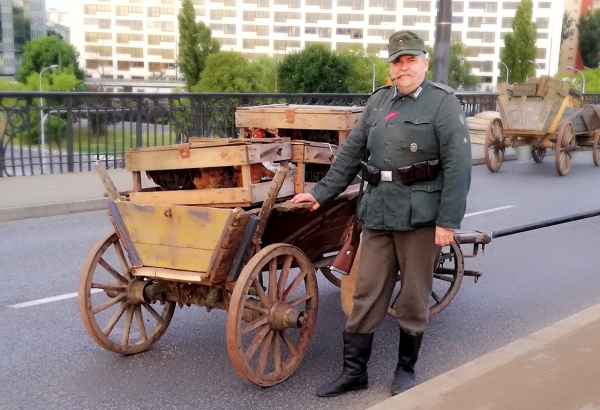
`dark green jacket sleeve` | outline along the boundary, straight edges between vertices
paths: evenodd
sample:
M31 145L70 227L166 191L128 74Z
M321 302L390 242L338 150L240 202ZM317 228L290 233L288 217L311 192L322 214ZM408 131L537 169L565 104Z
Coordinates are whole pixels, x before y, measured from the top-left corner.
M471 180L472 157L470 137L464 113L455 95L449 94L444 97L436 118L436 132L440 147L440 155L443 171L443 186L436 224L438 226L453 229L459 229L466 210L466 202Z
M372 105L368 101L363 112L342 146L330 169L325 176L310 192L319 204L323 204L335 198L345 190L354 179L360 170L360 161L364 159L370 125L368 124L372 111Z

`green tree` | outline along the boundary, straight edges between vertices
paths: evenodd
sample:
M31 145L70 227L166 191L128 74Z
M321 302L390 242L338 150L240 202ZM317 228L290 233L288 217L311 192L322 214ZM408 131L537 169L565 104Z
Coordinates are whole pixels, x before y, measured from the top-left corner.
M64 40L64 37L58 32L52 29L48 29L47 32L47 36L55 36L59 38L60 40Z
M178 16L179 28L179 38L178 63L185 77L185 86L187 91L191 90L193 86L197 84L205 67L207 56L220 50L220 45L217 40L212 38L212 31L202 22L196 23L196 16L192 0L182 0L182 8Z
M259 83L261 75L260 71L261 67L257 65L252 65L241 53L233 51L222 51L208 55L206 62L206 67L200 80L191 90L198 92L215 92L238 93L259 92Z
M349 75L351 69L348 61L340 57L340 56L323 45L318 44L307 47L303 50L289 54L284 58L279 67L279 78L282 92L303 93L343 93L348 92L345 82Z
M277 60L273 57L262 55L250 62L250 69L257 76L256 81L257 87L257 91L265 93L272 92L278 92L277 72L279 64Z
M505 47L501 50L501 61L505 63L508 67L510 76L509 81L515 83L524 82L527 77L535 75L535 66L527 61L535 59L537 50L536 46L537 32L536 24L532 22L533 10L533 4L532 0L521 0L516 12L512 25L513 31L506 34L504 38ZM506 71L502 64L501 69L501 77L506 77Z
M579 51L585 67L596 68L600 62L600 41L598 40L600 37L600 8L581 16L577 25L579 32Z
M347 62L350 68L349 76L343 81L349 93L371 93L373 88L373 71L375 71L375 88L385 84L385 77L389 75L389 64L383 59L377 57L374 53L370 53L359 45L355 45L345 49L339 53L339 57Z
M466 45L461 41L453 41L451 44L449 71L449 86L458 89L458 88L471 89L479 83L481 82L480 78L473 75L471 67L466 57ZM427 49L430 64L427 74L427 78L431 80L434 69L434 61L433 48L429 45Z
M575 30L574 25L576 21L570 14L566 9L563 14L561 34L561 44L567 39L573 36Z
M27 78L33 73L38 73L45 67L60 63L63 68L71 67L76 78L83 82L85 77L84 71L80 68L78 60L79 54L73 46L55 36L41 36L30 41L25 44L20 67L15 79L23 84L27 84Z

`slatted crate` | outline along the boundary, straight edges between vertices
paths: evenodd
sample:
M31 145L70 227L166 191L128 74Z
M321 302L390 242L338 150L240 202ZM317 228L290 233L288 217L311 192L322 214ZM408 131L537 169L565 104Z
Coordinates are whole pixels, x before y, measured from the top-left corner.
M331 106L280 104L248 107L237 107L236 112L236 125L240 130L240 136L248 138L279 137L290 138L292 142L292 161L297 167L295 186L295 193L307 192L325 175L343 143L363 112L364 107Z
M265 139L190 138L190 143L169 146L131 149L125 153L126 169L133 174L133 191L129 193L129 200L134 203L143 204L187 205L207 205L218 207L250 206L261 203L266 197L270 186L270 181L263 182L264 173L270 173L261 163L279 163L291 160L291 142L289 138ZM286 179L277 198L293 196L295 176L292 172ZM151 188L142 188L141 178L144 173L158 186Z

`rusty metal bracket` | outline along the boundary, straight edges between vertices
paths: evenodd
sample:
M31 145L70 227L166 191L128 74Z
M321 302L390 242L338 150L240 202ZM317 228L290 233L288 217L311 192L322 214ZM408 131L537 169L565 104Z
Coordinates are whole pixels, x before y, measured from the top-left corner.
M180 144L178 148L180 155L182 159L186 159L190 158L191 154L190 149L190 144L188 143L184 144Z
M287 110L285 111L286 117L285 121L289 123L293 123L294 121L295 114L295 110Z

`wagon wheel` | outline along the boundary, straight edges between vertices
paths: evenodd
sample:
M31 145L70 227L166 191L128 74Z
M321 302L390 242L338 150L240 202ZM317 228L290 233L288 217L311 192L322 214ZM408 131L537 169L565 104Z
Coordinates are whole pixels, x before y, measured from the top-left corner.
M456 295L461 285L464 274L464 259L460 246L454 240L449 246L442 249L438 267L434 273L433 289L431 294L430 317L433 317L447 307ZM400 293L398 293L395 298L392 298L392 302L388 310L387 314L395 319L396 313L392 306Z
M134 297L142 292L146 282L131 275L130 267L117 234L113 232L107 235L95 245L89 254L82 269L78 287L78 302L82 321L89 335L97 344L106 349L120 354L135 354L146 350L159 340L166 330L171 320L175 306L175 302L166 302L157 310L149 303Z
M596 129L592 134L594 139L593 142L593 159L594 163L596 166L600 166L600 129Z
M496 173L500 168L504 157L505 149L502 121L497 118L490 123L486 132L485 142L484 144L486 164L489 170Z
M547 149L543 147L539 146L533 146L531 150L532 156L535 162L540 164L543 160L546 154Z
M569 171L572 165L576 140L574 128L573 124L569 121L565 121L560 124L557 131L557 137L555 150L556 166L558 174L562 176L566 175Z
M318 288L315 272L309 258L298 248L288 244L272 244L259 251L244 267L234 287L227 318L227 346L232 363L236 371L244 380L265 387L274 385L287 379L296 369L306 353L316 327L318 300ZM266 273L264 287L260 285L259 277Z

